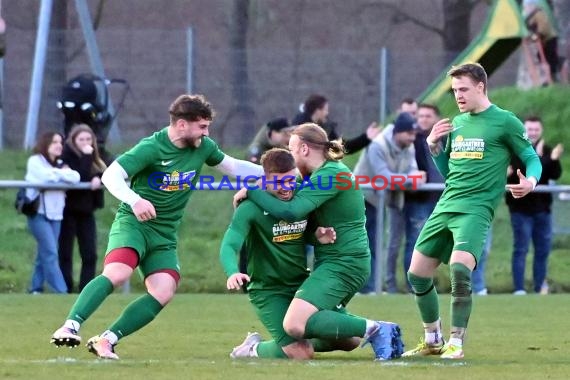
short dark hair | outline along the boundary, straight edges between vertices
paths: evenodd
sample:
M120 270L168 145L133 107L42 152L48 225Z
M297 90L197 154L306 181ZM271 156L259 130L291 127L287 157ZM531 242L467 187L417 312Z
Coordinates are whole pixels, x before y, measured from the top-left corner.
M542 125L542 120L540 116L536 115L528 115L524 120L524 122L530 121L531 122L540 122Z
M457 66L453 66L447 73L450 77L454 77L454 78L462 76L468 76L473 82L477 83L482 82L484 87L484 91L487 92L487 74L483 66L478 63L467 63Z
M175 123L177 120L182 119L188 121L196 121L201 119L210 120L210 121L215 117L215 112L212 106L203 95L195 95L185 94L178 97L169 107L170 121L171 124Z
M440 116L440 112L439 108L435 105L426 103L422 103L418 105L418 109L423 108L425 108L433 110L436 115L439 116Z
M60 133L52 131L48 131L41 135L33 149L33 153L42 155L52 166L56 166L58 161L51 161L48 152L49 147L53 140L54 136L59 135L62 140L63 145L63 137Z
M324 107L327 102L328 104L328 100L325 96L317 94L313 94L308 97L304 103L304 111L307 115L312 116L317 109L320 109Z
M272 148L264 153L261 157L260 162L266 174L271 173L286 173L296 168L294 159L292 155L288 150L280 148Z
M400 104L408 104L410 105L416 103L416 100L410 97L407 97L401 100Z

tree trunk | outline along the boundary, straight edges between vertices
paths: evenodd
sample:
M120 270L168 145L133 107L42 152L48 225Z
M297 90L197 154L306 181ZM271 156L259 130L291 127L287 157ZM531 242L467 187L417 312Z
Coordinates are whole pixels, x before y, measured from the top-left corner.
M222 129L222 133L219 139L221 144L223 144L224 136L232 132L232 140L242 145L246 144L253 137L256 127L254 123L255 117L255 112L252 105L252 93L248 73L247 40L249 25L249 12L250 0L234 0L230 28L230 61L231 73L232 105ZM230 129L224 131L225 127L230 125Z
M461 51L467 47L470 41L470 21L471 11L473 6L471 1L467 0L443 0L443 15L444 19L443 28L443 42L445 53L446 64L452 61Z

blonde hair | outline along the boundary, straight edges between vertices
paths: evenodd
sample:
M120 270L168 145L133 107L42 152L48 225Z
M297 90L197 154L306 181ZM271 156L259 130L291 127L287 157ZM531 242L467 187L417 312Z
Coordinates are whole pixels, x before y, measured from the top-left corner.
M325 158L329 160L337 161L343 158L345 153L343 144L340 139L338 140L329 141L326 131L318 125L313 123L306 123L298 126L292 133L292 135L297 135L302 142L315 149L321 149Z
M80 157L82 153L76 145L75 140L78 135L83 132L87 132L91 135L92 139L93 153L93 164L91 170L92 174L101 173L106 169L106 165L100 157L97 144L97 140L95 135L92 129L86 124L77 124L73 126L66 140L66 144Z

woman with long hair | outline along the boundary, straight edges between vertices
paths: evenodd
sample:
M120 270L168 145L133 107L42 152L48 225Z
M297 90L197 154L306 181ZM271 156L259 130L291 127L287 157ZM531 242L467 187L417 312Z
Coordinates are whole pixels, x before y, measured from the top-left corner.
M28 227L37 242L37 252L30 290L32 294L43 293L45 281L55 293L67 293L67 288L58 261L58 240L65 201L65 190L47 190L41 191L35 188L27 188L26 193L27 199L35 199L39 196L39 204L37 214L28 217ZM79 173L65 166L60 157L63 149L63 137L57 132L46 132L40 138L33 151L33 155L28 159L25 180L32 182L57 182L78 183L80 179Z
M59 263L69 292L74 291L73 270L73 252L75 237L77 237L82 265L79 280L79 292L91 280L95 277L97 257L95 210L103 207L103 192L101 182L101 176L106 167L99 155L95 134L89 126L84 124L78 124L72 128L66 141L63 150L62 158L70 168L78 172L82 182L91 182L91 190L68 190L59 239Z

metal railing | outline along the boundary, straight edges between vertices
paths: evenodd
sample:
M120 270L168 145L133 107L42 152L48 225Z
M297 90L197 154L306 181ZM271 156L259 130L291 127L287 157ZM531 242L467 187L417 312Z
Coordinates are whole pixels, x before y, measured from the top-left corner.
M384 240L385 202L385 190L377 191L379 201L376 206L377 210L376 248L376 265L374 269L376 281L376 292L381 295L384 279L384 270L387 257ZM31 182L20 180L0 180L0 189L30 188L47 189L59 189L63 190L76 189L90 189L91 184L88 182L82 182L77 184L57 183L43 183ZM548 193L570 193L570 185L538 185L533 192ZM445 185L441 183L430 183L419 186L415 191L444 191ZM221 187L219 182L211 183L211 188L228 188L228 184L224 182L224 187ZM358 186L363 189L373 189L372 185L368 184L363 184ZM129 291L128 281L123 289L124 293ZM231 183L232 188L237 188L239 184ZM203 190L210 190L206 186ZM565 200L570 200L570 196Z

